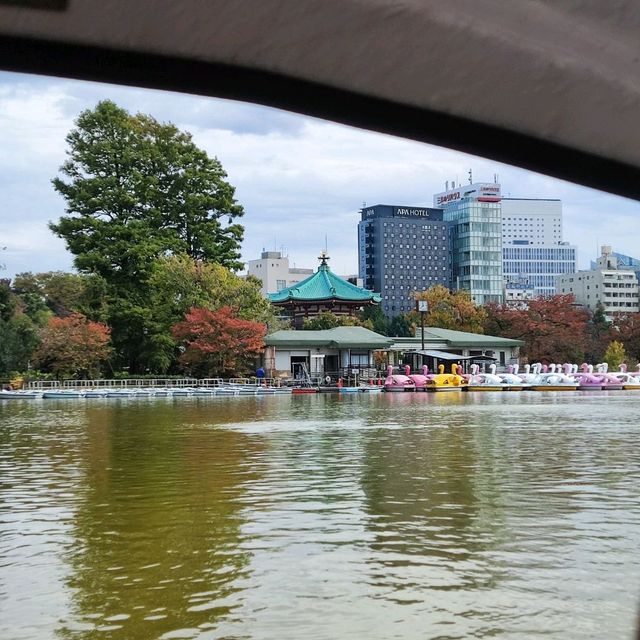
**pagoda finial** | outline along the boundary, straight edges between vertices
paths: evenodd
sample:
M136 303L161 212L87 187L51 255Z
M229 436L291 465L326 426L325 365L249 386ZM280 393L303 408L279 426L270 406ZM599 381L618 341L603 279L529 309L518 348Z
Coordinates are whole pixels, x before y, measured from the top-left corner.
M328 267L327 263L330 258L329 257L326 250L323 250L318 258L320 261L320 267L324 267L322 266Z

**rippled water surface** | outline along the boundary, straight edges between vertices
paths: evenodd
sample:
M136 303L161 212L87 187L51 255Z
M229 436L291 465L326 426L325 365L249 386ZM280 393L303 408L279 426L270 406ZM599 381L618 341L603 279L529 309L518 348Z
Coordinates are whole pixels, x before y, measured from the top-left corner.
M422 394L114 400L8 401L0 404L0 638L8 640L76 639L231 638L273 639L632 638L640 596L640 393L611 392L600 394Z

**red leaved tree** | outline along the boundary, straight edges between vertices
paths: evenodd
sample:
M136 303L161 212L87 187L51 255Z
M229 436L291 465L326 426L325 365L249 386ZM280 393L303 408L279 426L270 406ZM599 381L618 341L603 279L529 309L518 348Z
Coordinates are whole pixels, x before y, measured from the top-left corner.
M235 317L232 307L226 306L216 311L203 308L192 307L182 322L173 325L172 332L175 340L183 345L184 350L180 360L186 371L193 375L222 376L244 373L248 370L250 361L263 350L266 326L260 323L245 320Z
M47 324L41 331L41 343L34 356L36 365L42 369L53 373L59 378L84 377L99 377L101 364L108 359L111 354L110 337L110 329L105 324L88 320L83 314L73 313L64 318L56 317L50 318Z
M631 368L635 368L635 363L640 362L640 313L630 313L618 315L614 318L614 323L616 327L614 334L618 340L623 343L630 360L629 364Z
M527 309L519 309L493 303L486 305L487 316L486 329L487 334L523 340L526 344L521 350L521 356L528 362L543 362L550 363L579 362L583 360L588 342L588 324L590 315L588 311L575 305L573 295L556 295L529 301Z

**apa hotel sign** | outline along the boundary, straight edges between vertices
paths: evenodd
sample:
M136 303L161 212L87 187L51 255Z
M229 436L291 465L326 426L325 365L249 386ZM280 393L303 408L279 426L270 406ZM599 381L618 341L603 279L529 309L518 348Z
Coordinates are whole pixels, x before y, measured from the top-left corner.
M394 207L394 216L405 216L426 218L430 218L430 214L429 209L421 208Z

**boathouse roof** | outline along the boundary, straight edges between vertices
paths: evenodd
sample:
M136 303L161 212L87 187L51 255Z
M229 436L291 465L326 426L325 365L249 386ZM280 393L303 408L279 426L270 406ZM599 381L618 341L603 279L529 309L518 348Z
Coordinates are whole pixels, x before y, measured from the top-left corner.
M453 330L434 327L424 327L424 341L428 348L445 350L450 349L468 348L485 349L520 347L524 346L525 342L520 340ZM393 350L416 350L422 342L420 327L413 337L400 337L394 338Z
M381 295L351 283L334 274L327 265L328 257L324 252L320 257L321 263L314 274L302 281L275 293L268 294L269 301L277 305L289 302L304 302L334 300L367 303L381 303Z
M265 340L266 346L287 347L323 347L343 349L347 348L364 349L387 349L394 343L392 339L362 327L354 326L343 326L325 330L310 331L302 330L282 330L266 336Z
M428 333L438 339L442 339L452 346L483 346L487 345L504 346L524 346L525 342L521 340L507 338L459 331L434 327L425 327L425 335ZM420 329L416 329L416 338L420 338Z

